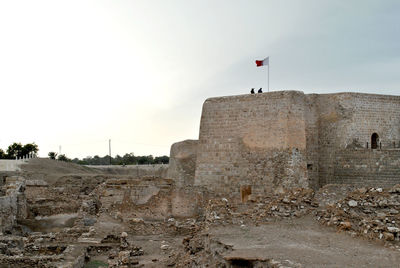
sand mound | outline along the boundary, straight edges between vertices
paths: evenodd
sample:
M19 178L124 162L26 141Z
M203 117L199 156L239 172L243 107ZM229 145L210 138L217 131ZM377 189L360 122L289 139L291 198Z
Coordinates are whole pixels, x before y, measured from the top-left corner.
M21 165L21 174L26 177L32 180L44 180L49 183L53 183L61 177L68 175L91 176L99 174L103 174L101 170L94 169L76 164L72 163L54 160L42 158L30 159L27 163Z
M88 167L68 162L54 160L43 158L36 158L30 160L25 164L21 164L21 169L26 172L44 173L44 172L48 173L61 174L90 174L97 173L100 171L92 169Z

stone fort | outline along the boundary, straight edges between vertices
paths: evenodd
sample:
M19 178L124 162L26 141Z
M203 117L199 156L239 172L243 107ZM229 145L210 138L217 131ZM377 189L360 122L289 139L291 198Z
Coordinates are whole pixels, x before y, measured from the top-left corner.
M192 186L203 186L215 192L241 194L242 199L251 194L255 195L282 188L309 187L316 189L326 184L347 184L386 187L400 183L400 96L381 95L357 93L307 94L297 91L279 91L266 93L221 97L207 99L203 105L200 127L199 140L188 140L173 144L171 148L171 156L168 177L173 178L179 187Z

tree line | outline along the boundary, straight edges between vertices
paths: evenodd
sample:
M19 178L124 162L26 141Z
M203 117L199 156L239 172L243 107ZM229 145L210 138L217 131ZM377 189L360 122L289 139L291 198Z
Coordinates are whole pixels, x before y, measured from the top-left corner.
M111 157L111 163L110 160L110 156L107 155L102 157L96 155L92 157L91 156L81 159L76 158L72 159L68 158L65 154L58 154L54 152L49 152L48 155L50 159L57 159L61 161L71 162L82 165L109 165L110 163L113 165L128 165L137 164L141 165L148 164L169 164L169 158L167 155L154 157L152 155L142 156L136 156L132 153L127 153L123 156L117 155L115 157ZM34 142L23 145L20 143L13 142L5 151L0 148L0 159L11 159L22 158L33 153L36 154L39 150L38 146Z
M161 156L153 157L152 155L142 156L136 156L132 153L127 153L123 156L117 155L111 158L111 165L133 165L137 164L141 165L148 164L169 164L169 157L164 155L165 156ZM62 161L71 162L82 165L110 165L110 156L108 155L101 157L97 155L93 156L89 156L82 159L76 158L70 159L64 154L58 155L54 152L49 152L48 156L51 159L56 159Z
M1 149L0 150L0 159L11 159L22 158L30 154L34 153L36 154L39 150L38 146L34 143L30 143L23 145L20 143L16 143L16 142L7 147L9 148L5 151Z

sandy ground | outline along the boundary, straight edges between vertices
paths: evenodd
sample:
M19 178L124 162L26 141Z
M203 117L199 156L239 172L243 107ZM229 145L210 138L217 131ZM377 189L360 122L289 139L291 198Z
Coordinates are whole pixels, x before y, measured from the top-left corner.
M43 158L36 158L34 159L30 159L26 164L22 164L20 167L22 170L22 175L30 179L35 179L44 180L48 182L48 183L52 183L59 178L61 174L69 174L90 175L92 176L97 174L101 174L101 171L89 168L89 167L78 165L73 163L69 163L61 161L57 161Z
M299 219L275 222L258 226L250 227L230 226L211 228L210 234L222 242L233 246L235 254L240 255L265 257L280 260L288 260L302 265L302 267L400 267L400 252L385 247L379 243L370 241L360 238L353 238L347 234L335 232L332 228L321 226L310 216Z
M210 237L215 238L225 244L233 246L234 251L227 255L274 259L281 261L288 261L291 267L400 267L400 252L386 247L381 243L351 236L345 233L336 232L333 228L322 226L310 215L302 218L290 220L278 221L258 226L244 226L232 225L211 227L209 231ZM170 251L161 251L160 246L163 242L169 244L174 251L183 247L182 242L183 236L154 235L150 236L137 236L130 236L130 242L143 248L145 255L138 258L139 262L147 267L164 267ZM116 229L118 224L108 222L108 228ZM106 261L106 256L99 256L92 258Z

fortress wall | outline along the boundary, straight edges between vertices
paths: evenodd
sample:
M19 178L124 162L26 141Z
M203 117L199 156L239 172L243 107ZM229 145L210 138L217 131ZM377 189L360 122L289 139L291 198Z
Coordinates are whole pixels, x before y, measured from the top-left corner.
M326 182L328 183L349 184L357 185L361 187L366 185L370 186L383 187L388 188L400 183L400 149L379 150L357 149L358 150L350 149L345 149L343 150L338 150L336 153L334 165L334 174L332 178Z
M194 186L205 186L212 191L223 194L229 193L245 195L262 194L267 191L293 187L307 187L318 188L329 183L350 183L358 184L362 182L373 185L388 185L398 181L398 166L399 156L396 151L400 150L400 96L375 95L358 93L316 94L305 95L301 92L291 91L281 91L261 94L235 96L207 99L203 106L198 145L185 148L185 144L176 144L171 153L171 159L176 158L175 169L171 169L170 174L174 172L178 184L191 185L194 171ZM371 149L371 137L372 133L378 133L382 147L381 151ZM181 165L190 158L192 165ZM362 159L363 151L369 161ZM174 157L181 154L181 150L186 157ZM359 168L359 164L363 166L365 170Z
M342 150L346 150L350 151L356 148L366 148L368 141L370 149L371 143L371 134L378 133L382 145L382 149L392 149L394 141L400 142L400 96L390 96L366 94L354 93L341 93L337 94L318 95L319 129L318 147L319 159L319 180L321 186L328 183L342 182L337 174L341 174L340 170L341 165L337 163L337 159L338 155L342 154ZM355 182L362 177L353 177ZM353 170L357 174L358 170ZM348 178L347 182L352 182Z
M383 148L392 148L392 141L400 141L400 96L394 96L353 93L340 93L326 96L335 102L335 108L336 114L341 114L340 120L338 125L337 146L340 148L346 148L356 140L362 147L366 147L366 142L370 143L372 133L378 133ZM325 96L321 95L322 99Z
M345 122L345 118L348 117L348 113L344 113L344 110L337 106L336 97L335 95L317 95L316 101L318 117L318 154L319 186L322 186L328 183L327 181L333 177L334 169L333 162L334 164L335 150L340 147L339 145L340 135L339 129L343 128L342 123Z
M305 105L305 95L300 92L291 91L289 92L283 91L264 94L246 95L208 99L204 102L201 120L198 150L196 164L195 185L206 186L211 190L219 192L240 193L240 186L252 186L251 193L255 194L270 190L279 186L286 187L307 186L306 156Z
M317 100L318 96L319 95L313 94L309 95L306 95L304 109L304 115L306 124L305 126L306 138L307 174L309 182L309 186L315 189L319 188L319 157L318 153L319 127L319 120Z

